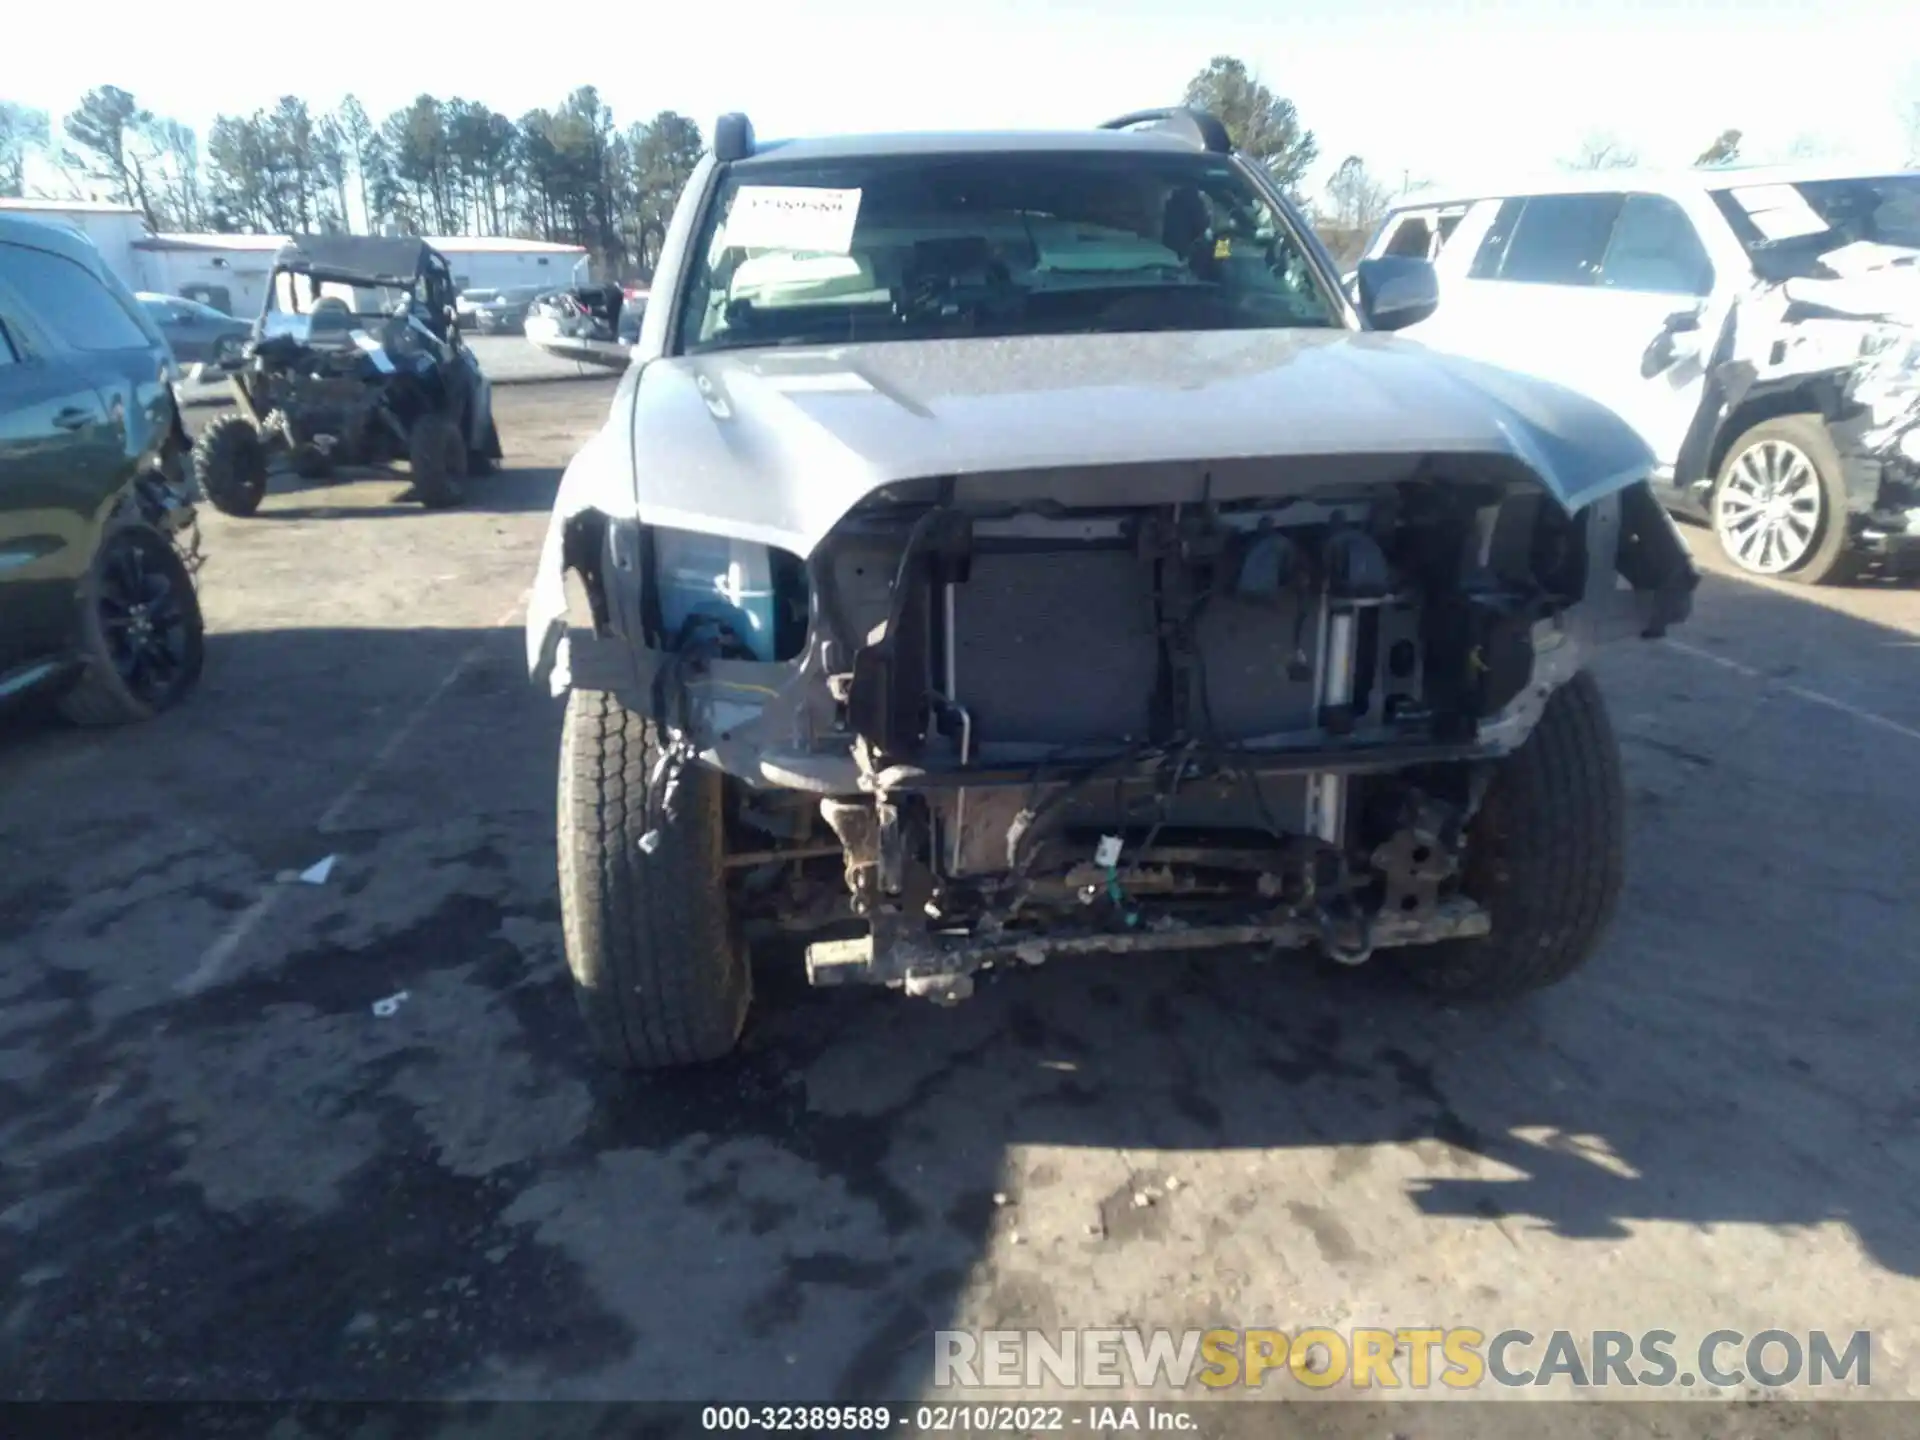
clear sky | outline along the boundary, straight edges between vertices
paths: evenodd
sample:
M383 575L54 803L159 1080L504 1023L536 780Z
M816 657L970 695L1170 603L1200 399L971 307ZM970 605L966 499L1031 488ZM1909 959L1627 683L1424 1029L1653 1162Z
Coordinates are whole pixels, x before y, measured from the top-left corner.
M672 107L708 126L720 111L746 109L762 135L854 130L1076 125L1177 98L1185 80L1214 54L1237 54L1297 107L1322 144L1320 174L1355 152L1396 187L1403 174L1449 183L1494 170L1549 168L1592 131L1610 130L1651 164L1687 164L1724 127L1742 128L1749 160L1783 159L1796 144L1819 156L1883 165L1903 158L1907 107L1920 97L1920 4L1912 0L1330 0L960 0L714 0L707 4L449 5L442 51L421 56L410 48L410 0L342 0L255 10L98 0L78 13L40 5L45 43L15 17L0 55L0 95L63 114L90 85L119 83L151 108L204 130L216 113L251 111L290 91L325 109L352 88L377 118L423 91L474 98L513 116L594 83L623 123Z

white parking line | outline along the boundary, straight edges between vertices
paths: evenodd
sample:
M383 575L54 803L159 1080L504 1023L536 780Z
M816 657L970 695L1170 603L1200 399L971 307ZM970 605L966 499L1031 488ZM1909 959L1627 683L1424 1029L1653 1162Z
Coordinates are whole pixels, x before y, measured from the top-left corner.
M207 950L194 970L175 983L175 991L184 995L194 994L206 988L218 976L232 956L273 907L282 890L275 888L267 891L238 914Z
M1861 722L1914 741L1920 741L1920 729L1820 692L1779 680L1758 669L1707 650L1667 638L1662 643L1675 651L1716 665L1747 678L1776 686L1783 692L1801 700L1843 713Z
M448 690L483 657L489 642L484 638L468 649L437 685L408 715L346 788L324 810L315 828L323 835L337 827L376 775L393 760ZM275 884L239 913L204 952L194 969L174 984L176 992L188 996L206 989L221 975L231 959L292 886ZM530 589L523 591L511 607L490 628L504 628L514 623L532 594Z

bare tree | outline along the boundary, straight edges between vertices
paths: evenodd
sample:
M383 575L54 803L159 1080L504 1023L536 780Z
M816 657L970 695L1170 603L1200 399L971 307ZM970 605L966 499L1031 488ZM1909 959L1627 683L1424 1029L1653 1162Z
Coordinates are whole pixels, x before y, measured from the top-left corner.
M321 116L314 128L314 147L316 182L328 194L323 210L323 227L352 234L351 209L349 205L348 178L351 167L351 144L336 115Z
M131 93L109 84L86 92L77 108L63 119L63 129L75 148L66 155L66 163L107 186L109 199L139 209L150 227L158 227L158 197L155 192L155 156L147 134L156 121L151 113L140 107Z
M25 161L30 150L46 148L49 138L48 113L15 102L0 100L0 197L21 197L25 189Z
M1584 139L1574 157L1564 162L1567 168L1586 171L1596 171L1634 167L1640 163L1638 154L1612 134L1596 131Z
M198 230L206 224L207 218L199 145L195 131L184 123L164 118L155 118L143 128L143 136L154 149L160 216L166 223L184 230Z
M1907 65L1895 88L1894 101L1896 121L1901 128L1904 142L1904 165L1908 168L1920 168L1920 61Z
M332 118L333 132L339 143L344 161L353 174L357 186L361 223L370 234L375 229L370 194L379 177L378 152L375 145L378 132L361 103L354 95L348 94ZM348 230L353 229L349 216Z
M1350 230L1369 230L1384 216L1392 198L1388 189L1369 172L1362 158L1351 154L1338 166L1326 187L1331 219L1336 226Z

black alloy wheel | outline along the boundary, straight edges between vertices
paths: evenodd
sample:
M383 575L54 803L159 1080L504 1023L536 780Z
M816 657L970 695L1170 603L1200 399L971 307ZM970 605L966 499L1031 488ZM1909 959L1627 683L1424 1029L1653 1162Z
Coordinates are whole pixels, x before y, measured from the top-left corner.
M111 537L101 558L95 599L107 657L125 688L140 702L155 710L164 709L193 675L200 638L195 600L181 589L182 568L154 552L167 542L146 530L126 529Z

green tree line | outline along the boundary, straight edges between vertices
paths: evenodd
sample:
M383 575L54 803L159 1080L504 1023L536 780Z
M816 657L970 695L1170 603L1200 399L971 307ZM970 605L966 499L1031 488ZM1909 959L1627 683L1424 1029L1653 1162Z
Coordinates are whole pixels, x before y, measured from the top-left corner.
M511 236L583 244L614 273L650 271L681 186L705 146L699 124L671 110L623 127L593 86L578 87L559 104L512 118L478 101L424 95L377 121L353 95L327 112L292 94L250 114L221 114L202 134L147 107L125 88L100 86L54 124L45 113L0 99L0 195L23 194L26 153L39 149L67 179L70 192L131 205L158 231L288 232L332 229ZM1295 195L1320 151L1290 101L1272 92L1241 60L1222 55L1190 79L1183 98L1219 114L1240 146Z
M374 231L390 226L406 233L513 236L585 245L614 273L650 271L674 202L706 143L696 122L669 110L623 127L592 86L579 87L557 105L512 118L474 100L426 95L378 121L351 95L332 111L317 111L299 96L283 96L271 109L217 117L203 135L142 105L129 90L104 85L88 92L54 131L44 113L0 100L0 194L21 194L26 151L40 147L77 190L136 208L155 231L259 232Z
M149 110L124 88L92 89L55 127L46 113L0 99L0 196L23 194L28 152L43 151L75 189L136 207L153 229L277 233L336 230L512 236L584 245L608 274L650 274L679 190L705 147L700 126L670 109L623 127L592 85L577 88L559 104L511 118L478 101L422 95L377 122L351 94L333 111L318 111L295 95L247 115L218 115L205 134ZM1319 194L1306 193L1306 179L1322 152L1292 101L1275 92L1241 59L1221 54L1192 75L1181 93L1182 102L1209 110L1225 123L1238 149L1268 169L1280 186L1306 207L1345 261L1413 179L1403 175L1398 188L1382 182L1358 155L1346 156ZM1595 136L1570 164L1593 169L1634 163L1632 154L1611 137ZM1728 164L1739 155L1740 131L1728 130L1699 157L1700 165Z

